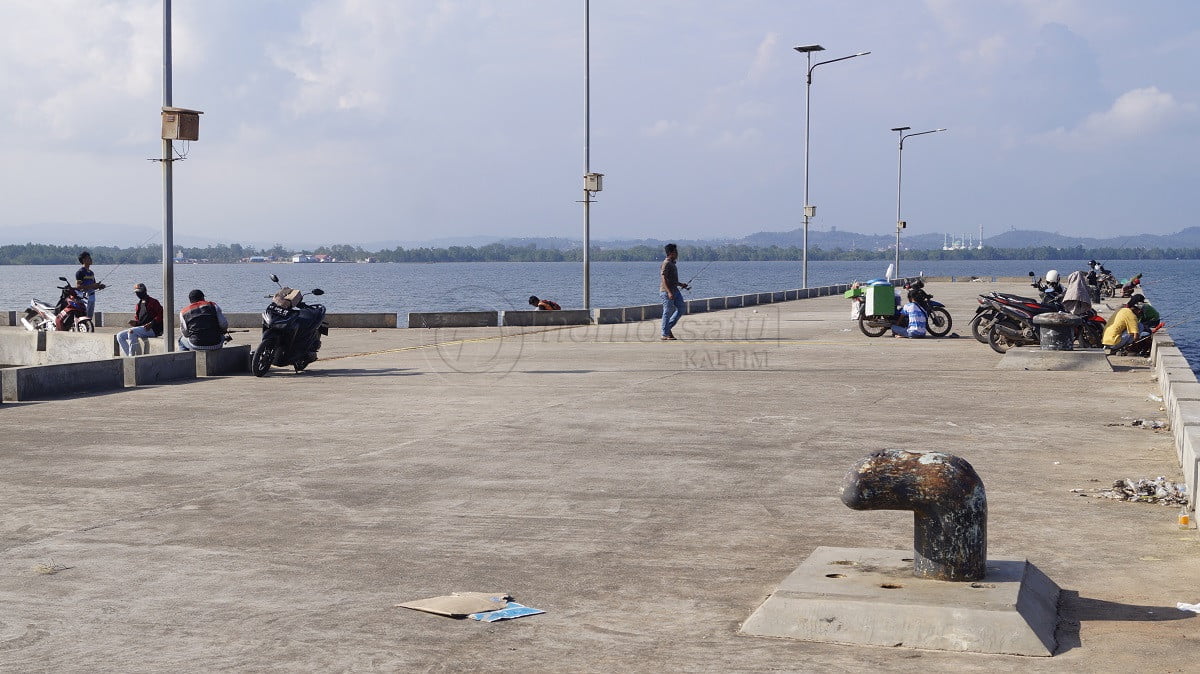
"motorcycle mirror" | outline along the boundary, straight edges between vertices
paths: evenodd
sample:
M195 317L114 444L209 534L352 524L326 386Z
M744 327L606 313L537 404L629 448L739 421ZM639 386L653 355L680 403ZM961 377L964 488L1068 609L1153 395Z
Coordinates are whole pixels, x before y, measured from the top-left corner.
M309 292L314 295L318 295L319 296L324 294L323 290L319 288L315 288Z
M269 277L272 282L276 282L278 284L279 280L276 274L271 274Z
M60 277L57 278L61 281L66 282L69 280L65 277L60 276Z
M1032 271L1031 271L1027 274L1031 277L1034 277L1035 275L1036 274Z

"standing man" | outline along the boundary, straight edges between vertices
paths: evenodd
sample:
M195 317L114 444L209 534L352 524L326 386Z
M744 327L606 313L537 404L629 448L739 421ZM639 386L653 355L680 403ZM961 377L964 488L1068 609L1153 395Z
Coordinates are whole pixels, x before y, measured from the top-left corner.
M137 283L134 287L134 291L139 303L135 304L134 319L129 321L130 328L117 334L117 339L124 356L139 356L141 339L161 336L163 329L163 309L158 300L149 296L145 284Z
M188 298L191 303L180 311L181 334L178 340L180 350L219 350L224 344L225 333L228 327L228 321L219 307L213 302L206 300L203 291L194 288L189 294Z
M686 312L686 305L680 289L689 289L688 284L679 281L676 263L678 253L676 244L669 243L664 246L666 258L662 264L660 271L660 295L663 303L662 326L662 333L661 340L675 340L672 330L678 321Z
M97 283L94 272L90 269L93 262L89 252L85 250L79 254L78 259L82 266L75 274L76 284L76 290L84 297L88 319L93 317L95 302L95 291L104 289L106 285Z

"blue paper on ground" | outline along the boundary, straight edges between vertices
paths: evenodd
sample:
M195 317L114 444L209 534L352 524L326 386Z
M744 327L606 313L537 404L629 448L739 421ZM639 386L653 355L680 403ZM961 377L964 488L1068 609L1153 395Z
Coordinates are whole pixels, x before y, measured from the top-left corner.
M544 611L534 608L525 606L514 601L509 601L504 608L492 611L483 612L470 614L468 617L479 621L488 622L492 622L522 617L530 615L542 614Z

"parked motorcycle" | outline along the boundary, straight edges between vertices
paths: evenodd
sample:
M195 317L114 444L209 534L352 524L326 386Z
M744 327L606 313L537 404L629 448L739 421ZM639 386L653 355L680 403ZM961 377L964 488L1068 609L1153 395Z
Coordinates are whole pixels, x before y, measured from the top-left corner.
M1049 306L1054 312L1063 310L1061 303L1062 295L1040 279L1033 281L1030 285L1039 290L1039 299L994 291L979 296L976 313L969 323L973 337L981 343L989 344L988 336L993 323L1001 313L996 303L1020 306L1036 310L1034 313L1042 313L1045 309L1040 309L1039 305ZM1034 277L1034 272L1030 271L1029 276Z
M24 316L19 321L29 331L61 331L94 332L94 325L92 319L88 317L85 302L78 292L64 276L58 279L64 282L64 286L57 287L60 291L60 298L54 306L35 298L30 300L30 306L26 308Z
M932 295L924 290L924 283L920 278L904 286L913 300L925 313L927 322L926 329L929 336L940 337L949 334L952 326L952 316L943 304L934 300ZM892 315L860 315L858 319L860 330L864 335L871 337L879 337L890 331L893 326L904 326L908 320L898 305Z
M1101 296L1106 297L1115 297L1120 285L1116 277L1099 262L1090 259L1089 264L1094 275L1095 283L1099 290Z
M328 335L328 327L324 320L326 309L322 304L308 304L303 301L303 294L298 290L280 285L277 275L273 274L269 278L280 286L280 290L273 295L266 295L273 300L262 313L262 338L253 354L251 364L253 374L258 377L264 376L272 366L293 366L296 372L300 372L317 359L321 344L319 336ZM323 289L312 289L311 294L319 296L324 294Z
M998 353L1005 353L1014 346L1036 345L1040 343L1040 334L1032 319L1040 314L1062 311L1061 296L1056 293L1043 293L1044 302L1025 297L994 292L986 299L989 309L976 314L980 323L987 321L987 344ZM1106 320L1092 310L1082 317L1083 323L1076 331L1075 338L1083 348L1100 348ZM1044 290L1046 286L1040 278L1030 285ZM990 318L982 317L990 310Z

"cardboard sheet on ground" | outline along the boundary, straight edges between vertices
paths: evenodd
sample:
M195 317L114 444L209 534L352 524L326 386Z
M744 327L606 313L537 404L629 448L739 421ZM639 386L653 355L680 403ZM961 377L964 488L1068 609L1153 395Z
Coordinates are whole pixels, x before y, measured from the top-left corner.
M468 617L472 619L484 622L492 622L517 618L532 615L542 614L544 611L523 605L514 601L509 601L504 608L471 614Z
M396 606L441 615L460 618L475 613L487 612L505 608L510 598L507 593L493 592L488 593L480 592L455 592L450 595L434 597L397 604Z

